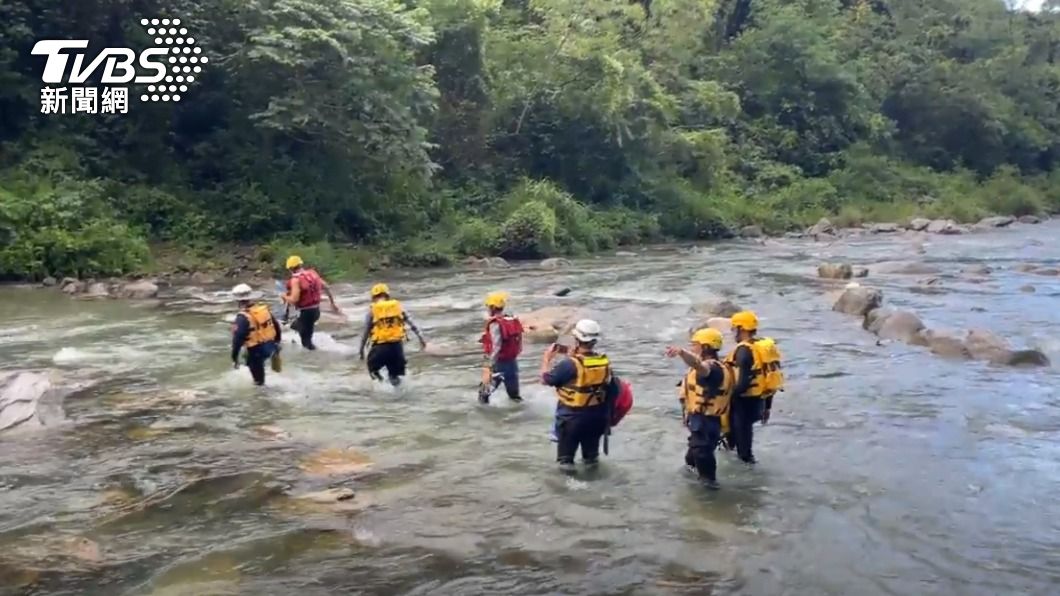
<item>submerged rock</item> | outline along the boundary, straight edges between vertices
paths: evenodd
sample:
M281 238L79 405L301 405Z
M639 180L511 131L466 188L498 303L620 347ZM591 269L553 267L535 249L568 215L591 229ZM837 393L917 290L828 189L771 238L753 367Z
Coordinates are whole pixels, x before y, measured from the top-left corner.
M818 276L827 279L850 279L853 275L853 270L850 264L844 263L825 263L818 266Z
M0 373L0 431L16 428L38 428L55 425L63 421L62 401L67 391L55 387L49 378L41 374L28 372Z
M879 265L875 269L878 273L912 275L928 275L937 274L941 272L939 268L935 266L923 263L912 262L910 263L887 263Z
M328 448L309 455L299 464L299 468L307 474L313 476L348 475L367 471L372 468L373 464L367 456L351 449Z
M732 301L727 299L721 299L699 304L693 307L694 311L702 315L718 317L730 317L743 309Z
M883 300L883 295L881 291L877 289L858 286L854 286L846 289L833 306L833 311L858 316L864 316L870 312L881 307Z
M864 278L868 277L869 273L868 269L864 267L858 267L853 269L853 278Z
M524 327L524 338L532 342L554 342L562 335L570 331L581 316L582 311L576 307L562 306L551 306L520 314L519 318Z
M1020 291L1026 293L1034 293L1037 291L1036 290L1035 286L1027 284L1029 285L1020 286Z
M1043 276L1055 276L1060 275L1060 270L1053 268L1045 268L1043 269L1036 269L1032 271L1033 274Z
M553 296L560 297L566 297L571 293L572 289L570 288L563 288L553 292Z
M989 275L993 272L992 268L986 265L980 264L975 265L971 265L963 269L962 272L969 275Z
M1041 218L1035 215L1025 215L1018 218L1019 223L1026 224L1038 224L1042 222Z

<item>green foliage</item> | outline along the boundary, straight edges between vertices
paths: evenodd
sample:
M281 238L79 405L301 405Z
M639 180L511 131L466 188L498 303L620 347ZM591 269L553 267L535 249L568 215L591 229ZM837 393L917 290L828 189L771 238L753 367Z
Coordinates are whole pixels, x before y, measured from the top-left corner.
M367 252L358 248L341 246L326 242L303 243L280 238L262 247L260 254L261 259L270 266L274 274L278 276L284 275L287 256L296 255L301 257L307 266L315 269L325 278L339 280L355 279L364 276L369 267L369 257Z
M504 257L520 259L542 258L551 255L555 249L557 223L555 212L543 201L530 201L519 206L505 219L502 228L499 252Z
M7 177L0 185L0 235L5 240L0 246L0 278L20 278L39 279L47 275L100 276L120 275L134 270L146 261L148 252L144 238L125 224L115 219L101 197L102 189L100 184L84 183L77 187L63 185L56 187L32 177L21 179Z
M454 238L454 249L460 254L483 257L494 254L497 250L501 235L500 226L481 218L469 217L459 225Z

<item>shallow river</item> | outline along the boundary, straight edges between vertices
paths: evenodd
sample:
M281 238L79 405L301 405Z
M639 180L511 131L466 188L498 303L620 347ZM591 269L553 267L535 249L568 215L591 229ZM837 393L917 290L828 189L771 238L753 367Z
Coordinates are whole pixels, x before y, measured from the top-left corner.
M319 332L317 354L288 345L284 372L261 391L228 363L227 305L175 298L166 305L80 301L42 290L0 289L0 370L39 369L92 387L68 398L64 426L0 439L0 593L71 594L904 594L1055 594L1060 581L1060 326L1060 278L1019 273L1019 263L1060 264L1060 226L1054 223L957 237L871 237L828 244L794 240L646 249L636 255L577 260L571 269L544 271L531 264L500 271L434 271L390 276L387 280L435 346L434 354L410 353L411 378L399 392L371 383L355 355L359 324ZM634 384L637 404L612 437L611 454L596 473L568 478L557 470L548 433L555 396L535 381L541 346L530 346L522 359L526 403L514 406L501 396L486 408L475 404L482 296L494 289L509 290L516 312L556 304L578 305L600 321L615 370ZM682 469L685 439L674 391L682 367L661 355L667 343L684 343L693 305L723 295L758 312L765 333L777 338L786 358L789 389L778 398L771 424L756 430L757 468L749 469L720 452L721 492L707 493ZM912 346L878 343L851 317L830 311L835 285L816 279L815 265L831 258L871 267L882 260L920 260L942 267L941 283L923 287L920 276L872 274L866 282L884 289L887 303L914 310L934 329L984 328L1051 355L1053 368L1022 370L943 360ZM372 464L335 477L315 476L306 459L327 448L351 448ZM342 486L357 491L342 511L302 505L284 495ZM367 284L339 286L340 304L359 322L367 305ZM959 274L961 268L982 261L996 269L985 281ZM89 539L99 552L70 556L76 536ZM567 299L550 296L561 287L573 288Z

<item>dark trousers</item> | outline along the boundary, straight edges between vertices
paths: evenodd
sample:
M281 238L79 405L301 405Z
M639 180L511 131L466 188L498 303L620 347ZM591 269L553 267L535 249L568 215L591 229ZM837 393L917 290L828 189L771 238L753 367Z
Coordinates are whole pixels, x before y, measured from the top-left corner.
M557 461L562 464L573 464L576 453L580 447L583 461L587 463L595 463L599 456L600 441L607 429L607 423L606 410L601 407L593 407L584 412L565 415L559 418L558 429Z
M721 438L721 422L718 416L708 416L701 414L693 414L688 419L688 428L690 433L688 439L688 449L685 456L686 464L695 467L701 480L716 481L716 475L717 465L715 455L715 451Z
M761 419L763 400L759 398L737 397L732 400L731 409L731 430L739 458L746 462L753 462L753 424Z
M400 381L400 377L406 374L406 361L402 341L388 343L375 344L371 347L366 360L368 371L373 378L381 379L379 372L382 368L386 368L388 377L392 384L397 385Z
M519 372L517 360L512 360L506 361L498 361L492 368L492 372L501 374L507 395L511 400L520 400Z
M299 334L302 347L311 350L315 350L316 346L312 342L315 326L320 317L320 311L319 307L313 307L311 308L301 309L298 316L291 325L291 329L295 330Z
M247 349L246 354L246 364L250 371L255 385L264 385L266 374L265 368L268 361L274 352L275 346L273 343L266 343Z

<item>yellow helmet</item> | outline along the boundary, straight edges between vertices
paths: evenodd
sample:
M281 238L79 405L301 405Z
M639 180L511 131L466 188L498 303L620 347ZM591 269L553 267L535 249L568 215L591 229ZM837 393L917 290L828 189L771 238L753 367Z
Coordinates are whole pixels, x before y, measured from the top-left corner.
M694 333L691 340L694 343L709 347L715 350L720 350L723 343L723 337L720 331L709 327L698 330Z
M303 261L302 258L296 255L292 255L287 258L285 268L290 269L303 265Z
M501 309L505 308L508 295L506 292L497 291L488 294L484 302L485 306L492 308L497 308Z
M758 319L754 312L750 311L740 311L731 316L731 325L735 328L741 328L745 330L752 331L757 330L758 324Z
M373 298L384 294L389 295L390 291L387 285L383 283L378 283L371 287L370 295Z

